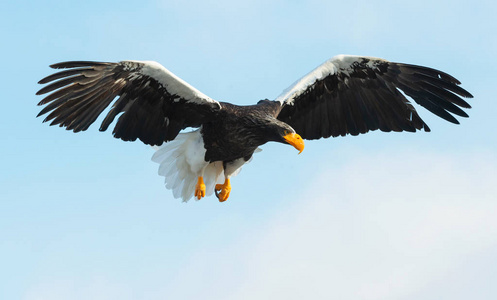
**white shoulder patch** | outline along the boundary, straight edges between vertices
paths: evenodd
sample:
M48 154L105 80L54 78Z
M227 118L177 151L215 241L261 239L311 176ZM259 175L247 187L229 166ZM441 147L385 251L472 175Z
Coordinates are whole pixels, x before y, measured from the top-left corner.
M219 102L216 101L204 94L170 71L160 64L154 61L136 61L130 60L122 62L125 64L128 63L141 64L142 68L138 72L142 74L153 78L163 85L169 93L177 95L185 99L186 101L198 104L216 103L220 106Z
M362 56L346 55L337 55L322 64L298 80L280 94L275 100L278 101L282 104L286 102L287 105L293 105L294 99L300 95L310 86L316 82L330 75L336 74L340 72L346 73L350 72L352 64L360 61L363 59L367 59L370 61L366 64L373 69L376 61L385 61L385 60L378 58Z

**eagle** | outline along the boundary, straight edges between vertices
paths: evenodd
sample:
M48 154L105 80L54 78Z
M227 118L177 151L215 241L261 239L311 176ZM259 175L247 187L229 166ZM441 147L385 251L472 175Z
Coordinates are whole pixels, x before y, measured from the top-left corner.
M363 134L375 130L401 132L431 131L428 125L421 119L408 97L434 114L452 123L460 124L454 116L469 117L462 109L471 107L463 98L473 98L471 94L459 86L460 82L451 75L432 68L409 64L392 62L380 58L349 55L338 55L326 61L286 89L274 100L261 100L255 105L242 106L214 100L187 83L157 62L128 60L119 62L71 61L52 64L50 68L63 69L40 80L38 84L46 84L36 95L47 94L37 105L45 105L38 115L48 114L43 121L76 132L85 131L109 107L99 129L105 132L117 117L113 132L114 137L126 141L139 140L156 148L152 160L160 164L158 174L165 177L166 188L171 189L175 198L181 198L185 202L193 197L197 200L215 193L220 202L227 201L231 191L230 178L238 172L266 142L277 142L291 145L301 153L304 149L304 140Z

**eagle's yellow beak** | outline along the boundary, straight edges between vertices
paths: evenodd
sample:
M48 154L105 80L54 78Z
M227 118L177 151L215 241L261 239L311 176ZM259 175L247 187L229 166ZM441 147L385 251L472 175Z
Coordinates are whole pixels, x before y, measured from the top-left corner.
M304 142L300 135L299 135L295 133L289 133L282 137L289 143L289 144L293 146L298 150L299 150L299 155L304 149Z

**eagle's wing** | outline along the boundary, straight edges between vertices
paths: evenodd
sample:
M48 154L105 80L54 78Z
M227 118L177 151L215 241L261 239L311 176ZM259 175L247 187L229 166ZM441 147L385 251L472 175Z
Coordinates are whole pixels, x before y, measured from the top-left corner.
M187 127L197 127L210 118L221 108L220 103L208 97L184 81L156 62L124 61L117 63L78 61L73 61L50 65L56 69L66 69L40 80L40 84L50 83L39 91L37 95L49 93L39 104L45 106L38 116L50 112L44 121L51 121L51 125L57 124L75 132L86 130L112 101L112 107L101 124L100 130L105 131L117 115L121 114L113 131L115 137L127 141L133 141L138 138L146 144L159 145L176 137L179 131Z
M343 55L339 55L327 61L289 87L276 100L282 105L278 119L289 124L305 139L318 139L322 137L341 136L348 134L356 135L379 129L383 131L414 131L422 129L429 131L429 127L425 124L409 101L400 91L436 115L452 123L459 123L452 114L467 118L467 114L459 107L470 108L469 104L460 97L473 98L470 93L458 86L461 82L446 73L426 67L392 62L377 58Z

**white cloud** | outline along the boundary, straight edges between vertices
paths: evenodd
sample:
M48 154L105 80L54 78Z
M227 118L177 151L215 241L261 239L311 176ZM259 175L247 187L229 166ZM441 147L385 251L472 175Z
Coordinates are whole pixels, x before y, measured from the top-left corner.
M121 284L117 284L113 279L102 276L97 276L85 279L78 277L67 276L65 277L54 277L52 278L43 278L35 285L28 290L23 299L30 300L65 300L69 299L74 300L92 299L97 300L112 300L117 299L121 300L134 299L133 295L128 287Z
M419 299L420 292L429 293L431 286L441 284L451 287L445 278L454 278L455 269L464 282L464 267L466 260L491 247L497 248L497 194L496 177L497 162L492 154L475 153L474 157L406 152L400 154L376 155L363 154L362 158L321 175L320 180L306 189L295 206L281 214L268 224L256 226L248 237L243 237L237 242L222 248L208 250L192 258L192 262L163 293L170 295L184 295L188 299L208 295L210 299ZM457 287L447 293L457 297Z
M31 289L24 299L81 299L90 296L94 299L326 299L435 299L431 295L444 295L453 300L467 298L467 293L460 293L461 289L474 289L478 294L488 296L478 299L494 299L497 295L497 289L486 281L470 274L488 274L487 265L497 262L497 255L485 256L486 261L481 261L480 253L497 253L497 192L496 179L497 161L492 153L475 153L469 156L450 154L444 155L404 151L396 149L395 153L381 154L358 153L346 157L360 157L352 161L342 162L341 167L335 168L318 176L319 180L304 188L289 208L278 213L266 223L256 224L240 232L240 239L195 245L195 254L185 260L180 269L162 270L146 278L148 265L140 274L143 278L135 278L127 284L109 279L83 283L64 280L51 285L49 281ZM145 282L161 282L160 278L164 278L163 285L152 285ZM464 286L451 283L462 282Z
M248 299L264 299L277 292L283 293L285 299L296 299L306 295L314 299L334 298L339 299L397 299L406 296L448 273L463 257L497 242L497 214L496 160L490 155L479 157L475 160L460 157L413 153L372 156L367 155L341 169L322 174L321 180L302 195L302 201L290 214L283 215L270 227L265 236L251 252L251 278L239 292Z

